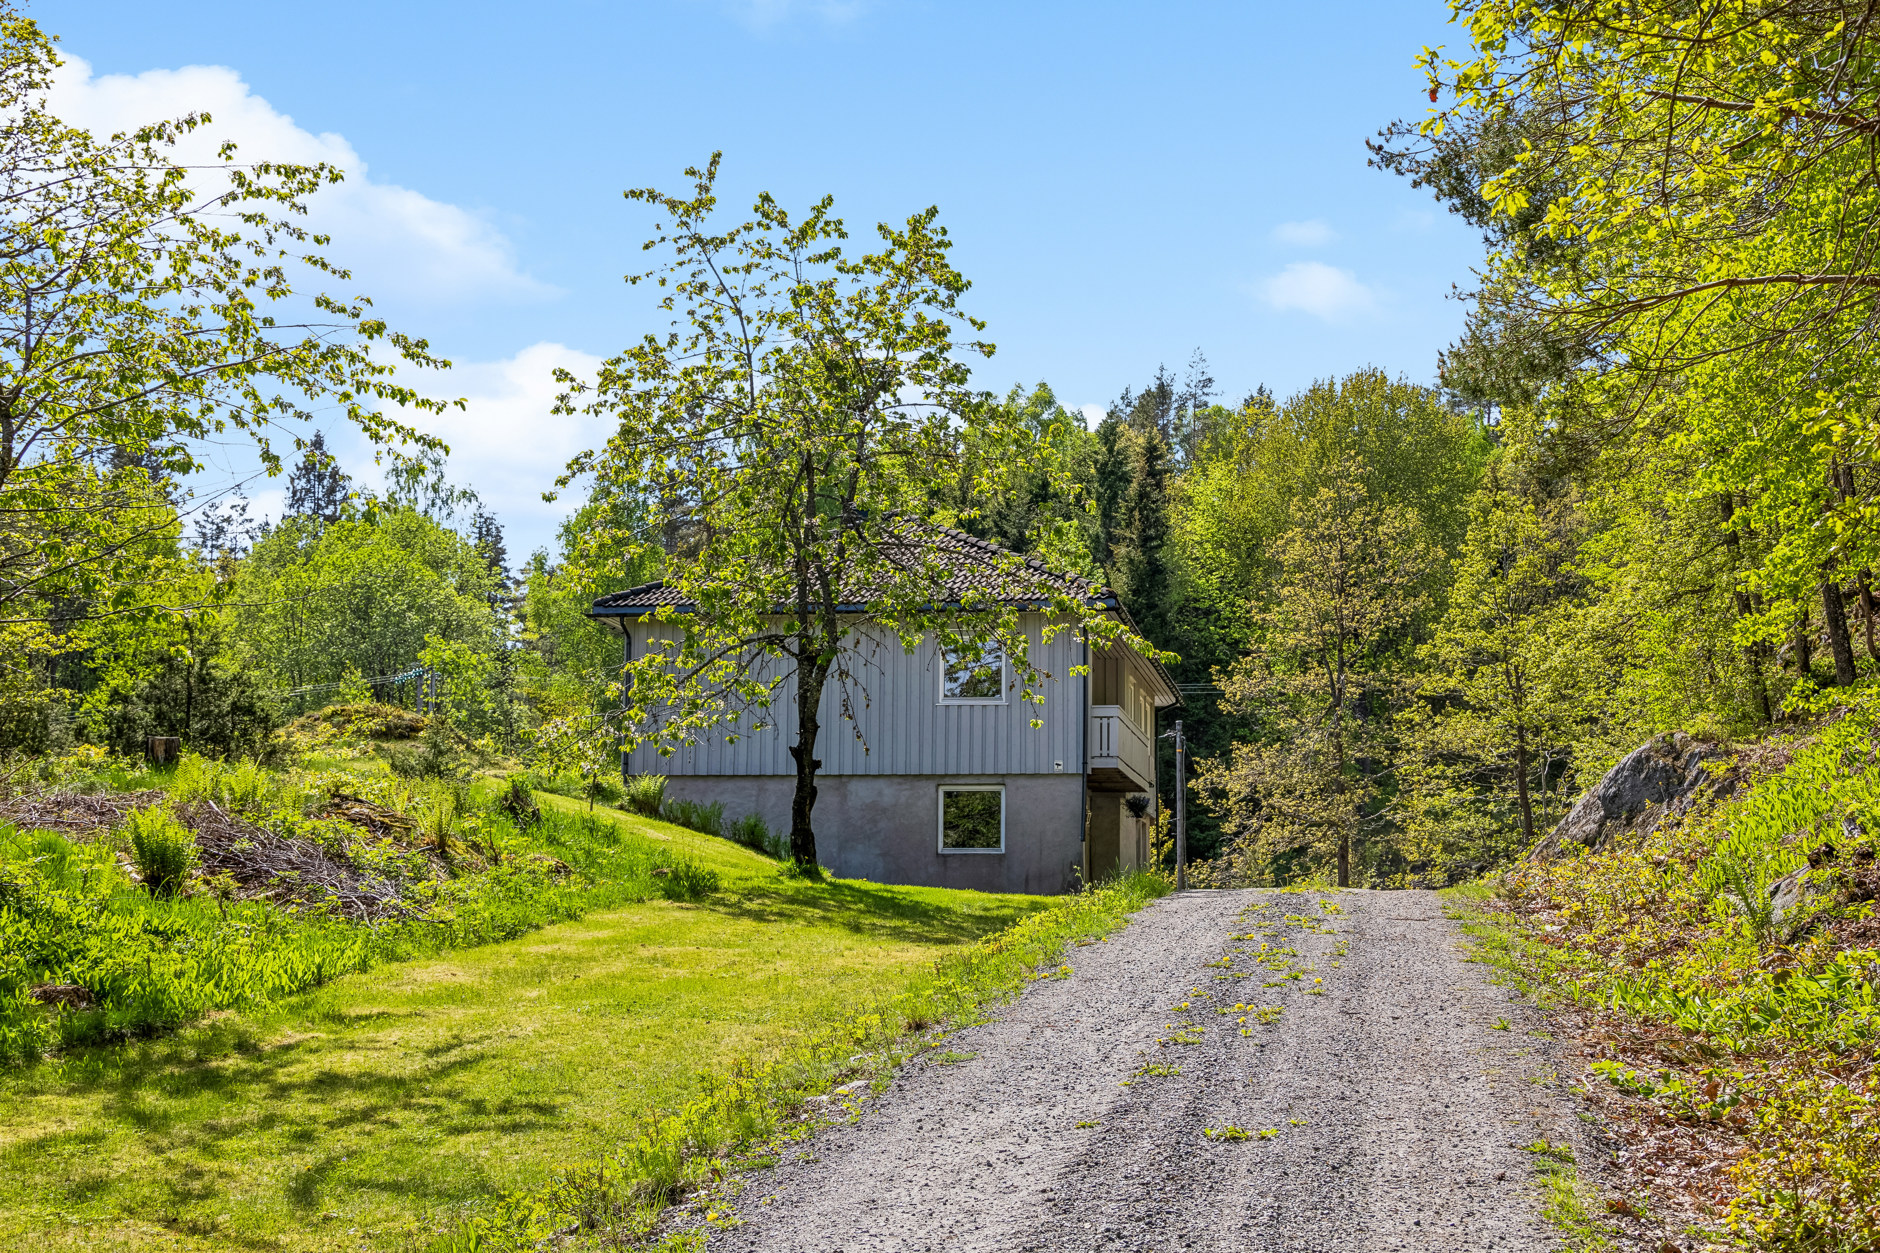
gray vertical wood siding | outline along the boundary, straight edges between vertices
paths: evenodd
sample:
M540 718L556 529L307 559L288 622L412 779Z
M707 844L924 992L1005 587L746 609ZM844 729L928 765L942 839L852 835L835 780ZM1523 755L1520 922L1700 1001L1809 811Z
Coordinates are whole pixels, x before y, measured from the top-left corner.
M1043 616L1032 613L1021 618L1030 640L1033 664L1051 676L1038 686L1045 700L1041 706L1022 701L1017 690L1008 690L1003 704L941 704L939 651L929 639L910 654L895 640L857 650L850 662L860 681L851 688L857 707L854 722L842 719L840 697L832 680L823 697L818 751L823 773L841 775L945 775L1076 774L1082 769L1080 730L1085 680L1069 673L1082 659L1082 645L1071 631L1059 631L1049 644L1041 644ZM776 713L781 726L757 731L741 730L738 743L726 743L722 732L663 758L651 747L635 750L628 765L636 773L730 776L794 774L788 751L796 723L792 698L781 691ZM635 657L641 654L649 637L663 633L660 623L628 625ZM1044 724L1036 729L1028 724L1034 717Z

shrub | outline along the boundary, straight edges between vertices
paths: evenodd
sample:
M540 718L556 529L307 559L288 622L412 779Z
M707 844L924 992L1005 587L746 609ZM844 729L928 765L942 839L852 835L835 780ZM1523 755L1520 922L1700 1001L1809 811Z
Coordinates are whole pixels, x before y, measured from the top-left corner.
M193 833L179 822L171 812L157 805L140 810L133 811L127 816L125 827L131 841L134 861L146 885L154 895L167 898L177 896L198 861Z
M377 744L374 749L383 757L394 774L407 778L432 779L456 777L465 773L461 754L445 729L438 722L432 722L416 742L411 744Z
M625 792L624 786L609 773L603 772L587 778L581 785L579 795L590 803L615 804L623 799Z
M1880 1081L1841 1080L1830 1074L1788 1078L1758 1112L1759 1143L1731 1169L1742 1191L1731 1203L1729 1218L1736 1231L1758 1249L1872 1250L1880 1247Z
M717 891L720 885L720 878L716 872L683 858L670 867L666 875L658 877L661 892L668 900L681 901L694 901L699 900Z
M781 834L772 832L759 814L752 813L732 823L726 831L726 836L735 842L764 853L774 858L782 859L787 853L786 840Z
M660 817L672 823L709 835L720 837L724 835L722 802L703 803L688 801L676 800L663 803Z
M187 752L180 761L168 788L172 804L202 799L244 811L257 811L280 806L292 800L281 786L281 780L255 761L227 762Z
M470 807L467 794L462 785L447 781L438 781L427 786L418 820L419 831L427 844L441 857L448 861L453 856L453 841L460 823Z
M426 716L397 706L367 701L336 704L302 715L289 724L289 729L306 735L316 735L325 730L347 737L360 737L374 739L409 740L422 734L429 724Z
M667 780L665 776L655 775L635 775L625 781L623 803L631 812L650 817L659 817L663 806Z

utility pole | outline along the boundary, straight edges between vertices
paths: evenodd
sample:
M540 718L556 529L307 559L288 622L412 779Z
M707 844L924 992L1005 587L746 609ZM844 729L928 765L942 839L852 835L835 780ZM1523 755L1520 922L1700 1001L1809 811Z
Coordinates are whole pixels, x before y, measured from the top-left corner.
M1185 796L1185 741L1182 721L1177 718L1169 732L1163 733L1159 738L1172 739L1174 743L1175 801L1176 812L1175 849L1175 885L1177 891L1185 890L1187 853L1186 845Z

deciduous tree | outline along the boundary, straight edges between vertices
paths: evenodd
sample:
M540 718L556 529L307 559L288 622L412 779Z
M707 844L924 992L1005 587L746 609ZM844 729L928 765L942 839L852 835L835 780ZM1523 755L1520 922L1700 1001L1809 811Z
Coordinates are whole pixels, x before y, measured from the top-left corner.
M1331 849L1340 886L1350 885L1354 836L1374 814L1388 760L1387 742L1398 682L1393 663L1410 645L1412 626L1427 606L1429 578L1441 555L1408 507L1375 500L1367 486L1366 466L1349 455L1331 467L1316 492L1301 501L1293 523L1272 546L1276 576L1270 601L1257 615L1257 639L1246 658L1222 679L1228 704L1263 714L1270 730L1265 742L1236 745L1226 761L1205 766L1196 783L1230 808L1229 832L1260 857L1301 846Z
M658 282L673 325L609 359L591 383L564 373L558 410L606 423L607 443L572 460L561 484L590 474L601 517L635 521L590 532L579 551L659 555L666 582L688 605L658 610L664 636L625 667L631 693L620 719L626 742L673 746L698 736L780 724L790 730L796 771L789 842L796 863L810 869L818 862L813 821L824 688L837 686L843 718L855 720L865 705L863 644L913 648L923 636L956 646L999 641L1024 699L1041 699L1016 605L998 594L999 572L1017 576L1023 560L1013 556L957 601L949 593L949 541L927 524L956 495L962 445L972 443L972 474L994 481L1040 464L1038 433L969 387L968 357L990 355L977 323L957 308L969 285L948 260L951 243L932 208L877 230L878 249L853 256L828 197L795 218L766 193L747 221L717 227L716 154L683 196L642 188L626 194L658 211L663 226L647 247L666 252L661 268L632 280ZM1048 632L1080 626L1101 638L1119 630L1074 599L1055 597ZM962 493L976 501L1003 494L992 481ZM668 542L668 523L683 515L684 542Z

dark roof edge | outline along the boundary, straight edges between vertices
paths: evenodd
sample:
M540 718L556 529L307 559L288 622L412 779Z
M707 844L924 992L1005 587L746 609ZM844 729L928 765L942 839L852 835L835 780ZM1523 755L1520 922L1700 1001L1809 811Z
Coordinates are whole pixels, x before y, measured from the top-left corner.
M662 608L670 608L676 613L691 613L695 609L687 604L669 602L665 604L648 605L592 607L583 614L589 618L620 617L642 617L656 615ZM1050 608L1048 601L1006 600L997 603L1017 608L1021 611L1043 611ZM1084 603L1092 607L1123 611L1120 602L1113 596L1088 598ZM840 604L835 608L838 613L867 613L872 606L865 604ZM958 607L962 601L940 602L941 607ZM774 612L785 613L791 612L790 606L779 606Z

